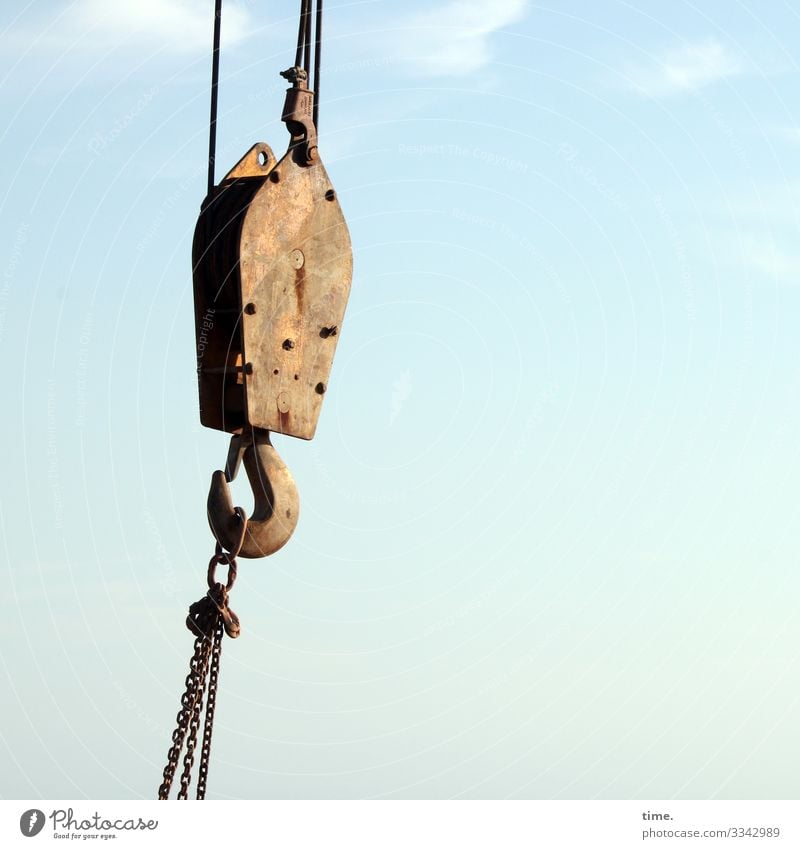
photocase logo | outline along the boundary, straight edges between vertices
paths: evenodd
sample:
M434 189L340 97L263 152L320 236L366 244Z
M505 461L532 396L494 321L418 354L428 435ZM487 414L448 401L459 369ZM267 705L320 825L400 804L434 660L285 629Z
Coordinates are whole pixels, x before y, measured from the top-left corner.
M20 818L20 829L22 834L28 837L32 837L38 835L44 826L45 822L45 815L40 809L29 809L22 814Z
M93 838L110 839L118 835L106 832L154 831L160 825L158 820L145 820L140 817L108 819L96 811L91 815L77 820L72 808L64 809L55 809L46 816L43 811L34 808L26 811L20 816L20 832L27 837L33 837L41 832L47 819L51 819L54 838ZM81 836L80 832L87 832Z

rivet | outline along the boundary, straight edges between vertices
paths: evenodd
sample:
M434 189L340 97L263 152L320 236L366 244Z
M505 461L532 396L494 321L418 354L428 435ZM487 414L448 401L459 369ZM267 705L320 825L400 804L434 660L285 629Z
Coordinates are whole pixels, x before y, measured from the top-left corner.
M251 302L246 304L244 308L244 312L249 315L252 315L256 313L256 305Z
M319 394L321 395L325 393L326 389L326 387L324 383L320 382L315 386L315 391Z

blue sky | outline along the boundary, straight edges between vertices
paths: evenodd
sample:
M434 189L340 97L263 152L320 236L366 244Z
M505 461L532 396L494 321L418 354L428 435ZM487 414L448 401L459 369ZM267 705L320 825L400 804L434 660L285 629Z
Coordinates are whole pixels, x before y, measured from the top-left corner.
M316 439L275 441L301 488L301 519L291 543L271 559L243 563L232 600L244 633L224 648L210 797L795 798L798 708L797 539L798 417L796 319L800 305L798 64L800 14L786 2L479 2L394 3L326 3L320 150L349 222L355 266L352 294ZM0 285L0 341L6 366L6 483L0 499L6 586L2 599L4 713L0 794L6 797L147 798L156 793L191 645L182 617L201 589L211 542L203 507L211 472L225 462L227 438L198 425L190 257L192 232L205 188L211 2L5 2L0 13L3 276ZM282 70L292 62L296 4L227 2L223 22L218 160L230 166L257 140L284 149Z

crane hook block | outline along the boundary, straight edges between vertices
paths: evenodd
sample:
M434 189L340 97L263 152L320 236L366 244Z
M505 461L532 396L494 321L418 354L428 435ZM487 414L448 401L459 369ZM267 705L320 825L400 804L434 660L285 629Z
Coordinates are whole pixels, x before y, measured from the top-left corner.
M234 434L249 426L310 440L314 435L349 294L352 275L352 254L349 234L338 199L316 148L294 141L279 162L267 144L256 143L205 198L193 237L193 274L201 424Z

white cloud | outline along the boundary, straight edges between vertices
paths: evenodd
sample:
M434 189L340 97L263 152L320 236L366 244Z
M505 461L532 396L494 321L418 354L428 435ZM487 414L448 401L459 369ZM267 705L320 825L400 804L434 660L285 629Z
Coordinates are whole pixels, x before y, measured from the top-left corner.
M191 0L81 0L75 7L75 25L82 29L96 26L101 33L113 38L120 36L131 36L165 43L178 50L210 49L213 20L213 5L209 3L198 3ZM247 13L240 7L232 5L224 9L222 23L226 43L237 40L246 33Z
M747 266L757 272L765 275L777 282L790 283L796 285L800 284L800 255L780 248L772 238L759 239L751 236L746 239L742 249L742 257Z
M5 50L18 54L46 51L49 55L59 51L98 52L119 46L142 47L150 53L165 49L170 52L210 51L213 20L213 2L197 0L75 0L68 4L63 0L45 13L35 5L31 6L31 17L4 34ZM368 44L361 43L361 50L388 65L401 66L419 75L458 76L481 70L492 61L491 38L494 33L523 19L531 0L449 0L445 2L425 4L424 11L410 10L392 17L382 4L377 4L370 20L373 33ZM263 21L257 28L252 0L229 1L223 4L222 38L225 48L263 29ZM337 20L331 11L328 33L350 17L344 13ZM293 8L287 14L281 13L281 24L292 19L291 32L296 33ZM363 27L366 13L354 18L356 27ZM290 51L293 34L287 43Z
M522 19L529 5L529 0L451 0L445 4L395 20L393 29L388 40L379 39L375 46L395 55L419 75L460 76L478 71L491 62L490 38L493 33Z
M777 284L800 286L800 253L797 249L797 232L800 225L800 182L785 181L781 183L752 183L747 187L732 190L731 195L723 205L718 196L707 202L707 216L717 224L712 233L718 246L717 257L729 267L744 269L756 280Z
M164 47L175 52L210 51L213 27L213 4L194 2L190 0L77 0L56 15L52 11L46 19L10 31L7 43L20 49L64 50L75 47L84 50L106 50L119 44L146 46L151 50ZM238 4L227 4L223 11L222 30L225 45L244 38L250 29L248 12Z
M751 228L769 228L773 231L795 234L800 226L800 183L788 180L782 183L753 183L747 188L733 192L730 201L724 206L720 207L716 198L713 207L717 215L727 219L733 216L740 225L745 224Z
M649 63L628 70L626 76L630 87L649 97L661 97L690 92L736 75L742 71L741 61L724 46L713 38L703 42L672 48L659 55L654 55Z
M770 131L770 134L774 137L787 142L796 143L800 142L800 128L796 127L779 127Z

